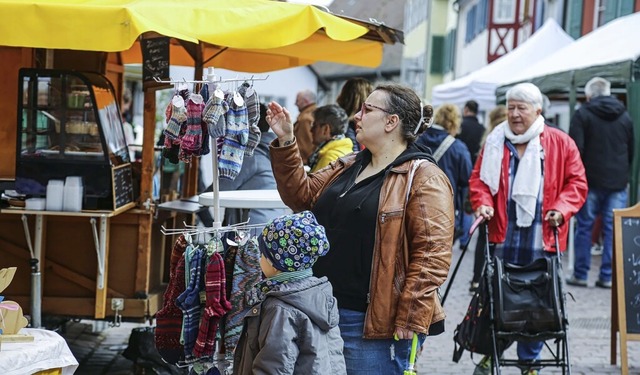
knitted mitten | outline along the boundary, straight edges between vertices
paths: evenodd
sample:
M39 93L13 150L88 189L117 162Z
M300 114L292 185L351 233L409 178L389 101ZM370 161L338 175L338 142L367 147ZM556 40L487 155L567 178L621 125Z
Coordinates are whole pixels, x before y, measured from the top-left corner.
M233 99L229 101L229 109L226 115L226 126L225 137L234 139L243 146L247 145L249 132L248 119L248 114L247 109L244 103L241 105L237 105Z
M203 121L201 122L202 134L202 147L200 151L200 155L206 155L210 153L210 144L209 133L207 124Z
M237 90L242 96L245 101L245 105L247 109L248 117L248 122L249 126L253 125L257 125L260 115L259 98L257 92L255 92L254 88L249 85L250 84L246 82Z
M249 135L247 144L244 152L246 156L253 156L254 151L258 145L260 141L261 137L261 132L257 125L251 125L249 129Z

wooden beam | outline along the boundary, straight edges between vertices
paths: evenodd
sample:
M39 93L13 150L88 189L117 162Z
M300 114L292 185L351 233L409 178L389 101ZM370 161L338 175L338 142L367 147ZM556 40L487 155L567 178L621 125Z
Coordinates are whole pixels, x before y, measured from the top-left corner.
M106 231L106 235L104 237L105 245L105 250L103 264L104 269L103 272L103 286L101 289L96 286L95 309L95 313L94 318L99 319L104 318L107 306L106 307L109 267L109 248L110 218L101 219L99 220L105 222L99 226L99 236L102 238L101 232ZM96 273L96 281L99 276L98 270Z
M135 281L135 292L147 295L149 292L150 266L151 258L151 236L152 220L151 213L147 215L139 215L137 257Z

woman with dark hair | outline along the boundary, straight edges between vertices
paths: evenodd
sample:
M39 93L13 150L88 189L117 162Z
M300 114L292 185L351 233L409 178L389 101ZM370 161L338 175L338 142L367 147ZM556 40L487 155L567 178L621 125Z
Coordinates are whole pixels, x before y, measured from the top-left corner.
M353 141L353 151L360 151L362 148L356 139L355 124L355 116L360 110L362 105L373 90L373 87L369 81L363 78L355 77L347 80L344 84L336 100L336 103L345 110L349 118L349 126L345 135Z
M342 157L316 173L306 174L301 161L289 112L277 103L271 101L266 118L278 139L271 144L272 163L279 193L285 203L296 212L310 209L326 230L332 250L314 265L314 274L319 277L325 276L332 283L339 310L339 325L344 343L344 353L348 374L399 374L408 364L412 336L416 332L422 344L427 334L434 335L444 331L444 313L437 291L447 277L450 264L454 222L453 194L448 178L435 163L428 149L414 143L421 130L426 127L420 99L412 89L395 84L377 86L354 116L356 139L366 148L362 151Z

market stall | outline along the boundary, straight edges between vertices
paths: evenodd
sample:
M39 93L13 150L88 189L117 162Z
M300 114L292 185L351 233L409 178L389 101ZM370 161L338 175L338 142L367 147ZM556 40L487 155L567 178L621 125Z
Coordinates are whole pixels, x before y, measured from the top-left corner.
M18 266L16 280L5 293L23 306L28 314L57 315L103 319L142 319L152 317L159 309L168 267L166 249L174 242L160 234L160 226L167 224L177 225L176 216L158 219L151 193L154 166L155 90L168 85L145 82L145 109L142 163L129 167L117 139L122 129L118 105L103 118L101 110L111 104L100 102L108 96L117 104L122 94L124 63L132 62L152 63L143 59L140 42L152 38L165 38L169 44L169 62L195 66L195 79L202 78L204 66L229 67L254 72L278 69L324 61L370 66L380 64L383 43L401 42L402 33L381 25L342 18L309 6L264 0L222 1L121 0L101 3L99 7L90 2L65 0L25 2L18 0L0 0L0 56L2 60L0 86L7 95L0 108L6 115L0 124L0 156L5 160L0 167L0 181L4 189L15 189L17 181L26 181L22 188L29 197L46 198L46 188L51 180L81 175L86 189L80 211L48 210L29 210L13 205L0 211L0 266ZM113 88L109 95L96 94L93 83L83 83L91 89L78 88L72 79L60 78L65 90L58 102L39 103L39 86L55 87L55 83L31 84L19 80L22 67L36 70L21 73L32 81L55 74L81 71L105 78ZM197 157L189 165L182 188L182 197L196 195L197 163ZM37 279L29 262L33 258L38 262ZM87 166L87 170L68 170L78 163ZM42 290L32 289L33 279L41 282ZM23 101L24 91L34 93L33 98ZM96 178L90 174L102 170L109 173ZM108 185L108 189L95 189L95 185ZM118 171L131 169L131 174Z

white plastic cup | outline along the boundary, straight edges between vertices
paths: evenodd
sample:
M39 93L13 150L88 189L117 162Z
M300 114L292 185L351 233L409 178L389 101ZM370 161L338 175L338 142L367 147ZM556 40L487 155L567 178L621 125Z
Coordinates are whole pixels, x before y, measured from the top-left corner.
M64 180L49 180L47 185L46 192L46 211L63 211L64 187Z
M76 176L67 176L65 182L64 187L63 210L65 211L78 212L82 210L83 192L82 177Z

